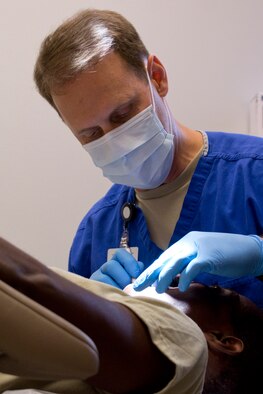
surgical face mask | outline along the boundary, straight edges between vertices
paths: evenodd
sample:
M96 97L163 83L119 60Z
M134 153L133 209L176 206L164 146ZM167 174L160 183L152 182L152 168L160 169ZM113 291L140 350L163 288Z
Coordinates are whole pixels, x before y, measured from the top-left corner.
M109 132L100 138L82 146L89 153L95 165L102 169L104 176L114 183L126 185L141 189L151 189L160 186L166 179L170 171L173 162L174 150L173 135L166 132L155 111L153 105L151 105L123 124ZM152 100L154 104L152 90L151 90ZM168 108L167 111L169 117Z

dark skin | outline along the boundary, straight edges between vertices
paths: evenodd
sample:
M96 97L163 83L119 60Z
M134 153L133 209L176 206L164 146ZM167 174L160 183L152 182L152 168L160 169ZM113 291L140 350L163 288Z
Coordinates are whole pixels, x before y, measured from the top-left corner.
M24 294L72 323L93 339L97 346L100 357L100 367L96 376L89 379L90 384L107 391L117 393L151 393L161 389L173 378L175 371L175 367L153 344L147 329L143 322L129 309L118 303L109 301L94 294L57 274L30 256L6 241L0 237L0 279ZM161 299L172 304L179 309L183 311L199 325L207 339L209 351L209 361L207 371L207 376L216 376L223 364L221 359L225 354L233 356L243 351L243 342L234 336L234 330L230 322L233 309L240 303L244 303L249 307L251 303L245 297L240 297L235 293L219 288L211 288L196 284L190 286L188 291L181 293L178 288L170 289L166 294L157 294L152 287L146 289L146 295ZM134 292L131 286L128 292L133 295L141 298L145 293ZM112 379L115 375L119 379Z
M91 384L104 390L116 393L134 393L139 392L150 393L160 389L170 380L174 373L174 366L152 343L147 329L140 319L127 308L120 304L111 302L94 294L63 278L27 254L0 238L0 279L24 294L72 323L93 339L97 346L100 357L100 367L97 375L89 379ZM155 379L161 370L161 376L156 383ZM118 376L117 380L112 379L112 376Z

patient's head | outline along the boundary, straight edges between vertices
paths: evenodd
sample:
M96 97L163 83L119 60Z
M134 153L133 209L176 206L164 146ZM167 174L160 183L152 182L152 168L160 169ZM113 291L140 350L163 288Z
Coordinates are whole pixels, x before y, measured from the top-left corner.
M173 294L180 302L188 300L189 308L187 314L198 324L206 336L209 352L209 356L204 392L206 394L230 394L254 393L259 392L257 388L260 383L263 363L263 342L262 338L263 328L263 313L249 300L230 290L223 289L219 287L206 287L199 285L192 285L188 293L180 293L177 289L176 291L170 290L170 294Z
M255 388L260 384L263 361L263 312L250 301L246 298L232 291L218 287L209 287L198 284L192 284L187 292L180 292L178 288L169 288L166 294L157 294L153 287L146 289L146 292L139 292L129 291L132 296L146 295L161 299L172 304L185 313L197 323L202 330L207 340L209 355L205 385L203 394L230 394L255 393L259 391Z

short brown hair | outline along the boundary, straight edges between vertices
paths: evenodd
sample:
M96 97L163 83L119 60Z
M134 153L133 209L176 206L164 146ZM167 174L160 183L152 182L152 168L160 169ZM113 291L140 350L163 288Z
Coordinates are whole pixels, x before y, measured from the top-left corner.
M39 92L54 108L56 108L51 95L54 90L63 87L66 83L75 79L77 75L83 71L93 67L108 54L113 51L119 54L140 78L146 78L144 59L148 58L149 54L133 25L121 15L115 12L107 10L88 9L79 12L68 19L63 23L52 33L47 36L42 43L34 69L34 79Z

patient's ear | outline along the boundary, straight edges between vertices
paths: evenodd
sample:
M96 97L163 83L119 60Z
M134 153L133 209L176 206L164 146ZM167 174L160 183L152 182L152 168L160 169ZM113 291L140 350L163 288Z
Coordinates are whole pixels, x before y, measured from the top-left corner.
M244 344L242 340L241 339L234 336L225 335L224 333L217 331L212 331L210 332L205 332L204 334L206 338L208 345L208 347L212 350L225 353L229 355L236 355L242 352L244 348Z

